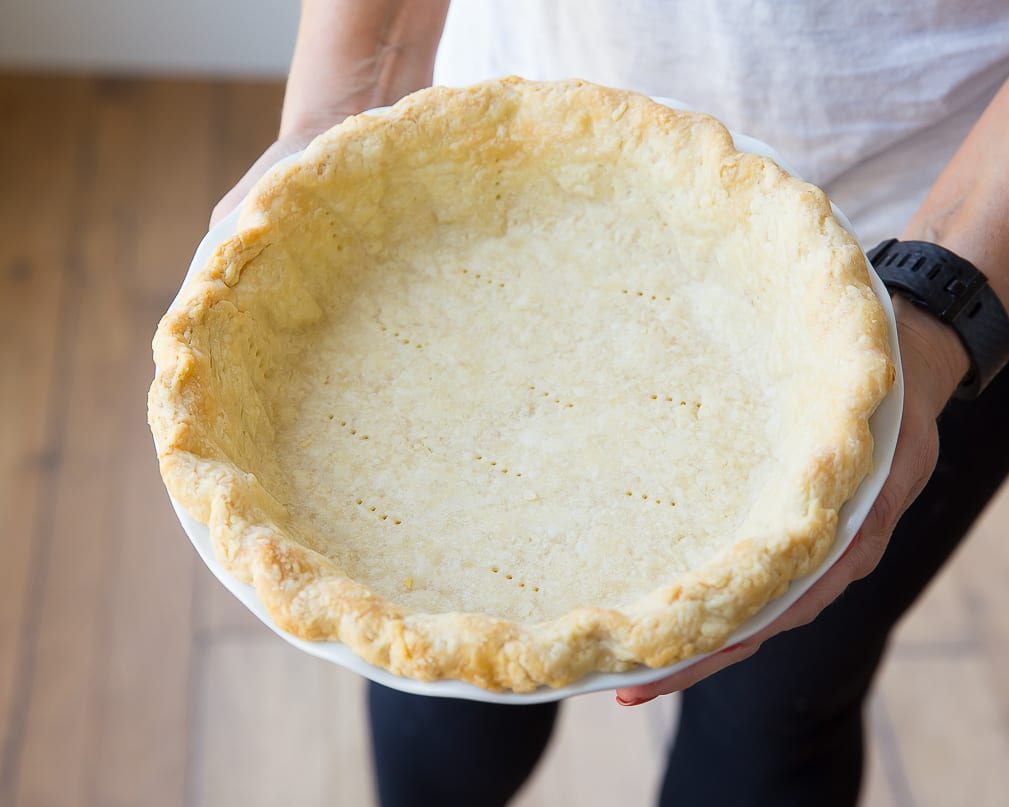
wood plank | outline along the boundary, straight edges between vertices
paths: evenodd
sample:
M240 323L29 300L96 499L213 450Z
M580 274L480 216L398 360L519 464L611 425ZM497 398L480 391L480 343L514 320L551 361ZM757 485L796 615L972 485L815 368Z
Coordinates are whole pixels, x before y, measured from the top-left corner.
M614 701L614 692L601 692L578 697L563 704L559 721L549 748L529 781L514 801L514 807L602 807L615 804L642 805L653 803L665 764L664 742L665 728L672 721L674 699L660 699L649 704L630 708L619 707ZM659 715L662 719L656 723L654 715Z
M214 203L238 181L255 161L277 137L283 100L283 84L276 82L221 83L217 88L218 108L214 123L216 142L212 174Z
M866 726L867 739L866 762L860 799L860 807L914 807L898 747L893 725L882 696L877 692L872 695L867 709Z
M68 370L69 358L59 350L75 315L66 255L69 223L74 221L75 169L80 158L83 123L89 86L85 80L0 78L0 176L4 185L0 197L0 413L0 516L3 520L3 562L0 566L0 720L3 756L0 766L0 803L10 804L18 773L27 713L25 707L33 677L39 601L52 530L48 507L53 475L60 463L61 417L64 405L58 381Z
M953 571L969 609L976 630L980 637L981 654L988 682L1001 719L1004 733L1009 737L1009 584L1009 487L1005 485L977 525L954 563ZM1009 804L1009 791L1005 798Z
M100 703L102 731L94 768L94 804L178 805L184 802L188 757L188 710L193 641L193 576L198 559L176 520L159 474L144 403L153 372L150 338L182 275L190 245L200 236L204 223L198 212L209 203L210 191L206 178L210 152L211 87L204 83L164 82L146 83L135 90L140 123L134 138L152 157L138 165L129 191L139 212L132 223L138 263L118 267L118 279L130 304L126 319L130 332L128 354L121 371L125 392L119 403L120 442L119 463L112 480L117 492L113 505L117 540L117 573L108 581L106 622L107 640ZM151 682L157 682L156 696L152 697Z
M905 659L895 656L889 661L879 684L887 709L898 729L900 754L914 802L919 807L946 807L953 804L968 804L974 807L1004 807L1009 796L1009 770L1004 763L1009 757L1009 743L983 659L975 655L953 658Z
M206 231L210 206L216 201L215 160L218 149L214 133L220 87L214 83L189 81L160 81L147 84L138 101L141 105L142 128L137 132L146 155L135 167L136 208L133 217L137 229L136 264L128 272L130 291L136 301L148 304L164 313L179 288L197 245ZM148 324L147 347L159 318L159 314Z
M117 213L128 204L121 191L128 180L131 154L128 134L130 111L104 97L97 99L88 132L87 159L77 178L84 200L74 214L80 218L80 230L68 248L76 312L61 348L71 359L70 371L61 381L58 393L66 398L62 459L50 500L52 532L36 640L35 665L15 803L87 803L100 719L95 689L101 675L105 583L114 565L113 527L109 509L116 492L110 484L116 454L118 410L109 406L124 392L118 370L126 354L127 334L123 325L124 299L108 267L130 264L129 238Z
M361 679L333 665L298 652L273 635L257 639L230 640L225 636L209 642L198 682L201 695L195 715L193 782L189 803L195 807L238 805L245 807L273 807L280 804L324 804L366 806L374 803L367 744Z
M139 325L131 289L137 266L137 215L144 207L137 166L146 158L143 84L121 80L96 82L89 156L78 178L86 194L75 215L80 218L79 238L69 245L78 312L63 348L73 363L59 390L69 403L65 413L63 456L50 504L53 529L37 632L34 674L16 792L18 803L90 803L122 787L128 794L144 769L135 753L150 748L163 724L158 709L184 713L187 655L177 652L180 636L170 620L150 620L141 627L129 620L151 617L149 595L158 593L163 567L157 546L142 546L144 517L170 518L162 495L160 511L146 501L142 515L124 499L144 488L142 475L135 473L142 439L148 469L152 450L145 432L144 393L150 374L149 341L155 315L148 309ZM164 609L184 616L183 647L188 646L188 614L191 559L184 554L184 579L172 583L185 607ZM131 669L158 673L158 689L142 678L119 690ZM124 650L123 637L146 631L147 643ZM132 753L109 770L108 760L132 742ZM180 780L185 755L178 753L176 770L167 777ZM166 803L178 803L169 789ZM162 753L155 765L172 758Z

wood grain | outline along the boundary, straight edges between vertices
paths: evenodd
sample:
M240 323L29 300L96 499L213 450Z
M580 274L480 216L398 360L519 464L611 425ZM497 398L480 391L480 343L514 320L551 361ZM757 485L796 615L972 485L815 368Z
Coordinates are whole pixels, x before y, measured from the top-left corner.
M198 755L193 762L193 784L189 803L197 807L240 804L244 807L270 807L281 804L330 805L366 805L373 802L363 710L362 681L350 673L296 651L271 634L260 632L258 637L225 637L210 643L198 683L203 694L195 728L199 735Z
M5 77L0 79L0 213L0 510L4 562L0 566L0 724L3 728L3 757L0 763L0 803L10 804L20 771L23 739L29 729L28 708L36 667L36 648L42 603L38 593L46 575L54 529L50 503L62 457L67 405L61 386L73 363L64 351L76 314L72 241L78 229L69 225L81 190L76 177L84 142L79 133L89 113L87 82L78 80L43 80L27 82Z
M663 741L673 725L675 699L654 702L642 707L622 708L615 705L613 692L601 692L575 698L564 704L551 744L530 780L515 800L514 807L580 807L584 805L644 805L652 803L658 790L663 769Z
M1009 636L1009 491L1003 490L1002 494L993 501L947 574L955 579L970 614L972 629L978 636L977 656L984 664L986 686L991 693L1000 716L1004 732L1009 736Z
M117 541L115 550L117 569L105 592L103 677L99 692L102 727L92 774L95 804L180 804L183 798L188 756L184 743L164 745L164 736L186 736L192 652L192 592L195 561L188 542L178 526L158 474L143 405L152 374L149 345L154 324L169 303L181 279L192 244L204 227L203 211L212 198L209 182L202 187L192 181L208 172L212 135L207 123L214 94L209 86L165 82L152 85L138 84L127 89L138 112L134 137L139 153L129 181L129 196L137 202L128 214L132 259L122 264L115 282L127 302L119 316L127 327L129 344L121 364L122 393L116 401L119 462L110 480L115 492L108 504ZM157 682L157 695L152 699L151 682Z
M894 654L883 679L882 690L888 711L902 738L900 753L913 803L921 807L944 807L955 803L976 807L1004 807L1009 797L1009 743L983 659L975 656L906 659ZM965 777L961 774L971 768L975 776Z

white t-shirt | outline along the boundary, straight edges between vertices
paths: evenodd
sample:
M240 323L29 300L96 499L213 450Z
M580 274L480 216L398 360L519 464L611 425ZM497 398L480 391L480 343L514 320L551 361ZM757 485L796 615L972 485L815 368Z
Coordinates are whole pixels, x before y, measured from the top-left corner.
M1009 0L606 0L453 0L435 69L435 82L456 86L510 74L533 79L578 78L680 100L720 118L729 127L758 138L776 148L801 176L822 187L852 220L865 247L898 234L999 86L1009 77Z

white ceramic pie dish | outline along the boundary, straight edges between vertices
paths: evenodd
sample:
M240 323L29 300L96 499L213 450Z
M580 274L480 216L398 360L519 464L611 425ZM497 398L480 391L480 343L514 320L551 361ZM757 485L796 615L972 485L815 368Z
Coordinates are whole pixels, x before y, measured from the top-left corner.
M202 559L221 583L262 621L290 644L312 655L331 661L381 684L407 692L432 696L452 697L502 703L534 703L559 700L574 695L647 683L665 677L698 661L700 656L662 669L641 668L624 673L588 675L570 686L554 689L544 687L532 693L491 692L472 685L454 681L425 682L400 677L365 662L342 643L305 641L283 631L272 621L252 586L238 581L215 559L208 528L186 513L174 499L172 503L185 531ZM893 388L871 419L870 425L874 438L874 469L840 512L835 542L817 573L794 581L783 596L774 600L737 630L726 644L736 643L761 630L791 605L843 554L868 513L888 474L896 443L903 401L903 386L892 305L882 283L872 274L873 287L890 323L890 344L897 375ZM235 234L239 214L237 209L211 229L197 249L183 285L206 264L220 244ZM770 157L788 171L788 166L774 150L757 140L733 132L737 149ZM673 108L691 108L672 99L655 99ZM832 206L839 221L851 232L851 224L838 209ZM280 164L296 159L298 155L291 155Z

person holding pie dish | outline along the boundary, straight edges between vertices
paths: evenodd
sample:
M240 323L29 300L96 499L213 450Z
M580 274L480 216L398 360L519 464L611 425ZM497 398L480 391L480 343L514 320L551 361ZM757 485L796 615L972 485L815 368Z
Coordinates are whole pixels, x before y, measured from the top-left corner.
M869 255L893 294L905 387L903 419L890 477L850 549L801 599L765 630L660 682L616 691L617 702L633 706L670 692L684 691L682 711L660 798L662 804L849 805L857 801L862 769L862 707L891 629L948 558L1009 471L1009 378L999 371L1009 355L1009 155L1009 11L1002 2L931 0L923 4L726 2L707 6L654 0L544 4L530 2L305 0L278 139L215 208L212 222L229 213L268 168L350 114L386 105L433 82L461 85L509 73L534 79L581 78L684 101L776 146L847 212L865 244L885 241ZM524 781L550 736L556 704L515 707L411 696L372 685L369 696L380 794L383 804L503 804ZM459 776L440 776L447 758Z

